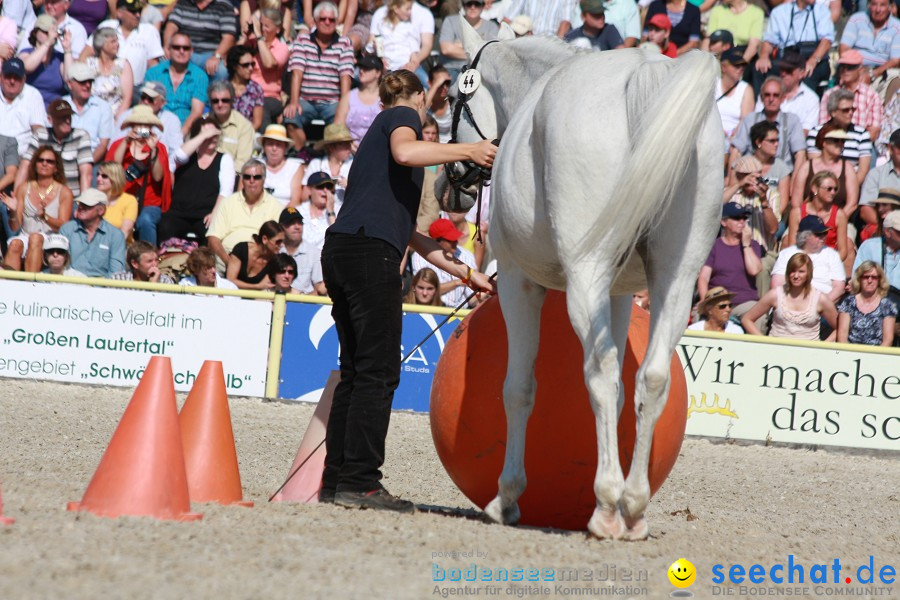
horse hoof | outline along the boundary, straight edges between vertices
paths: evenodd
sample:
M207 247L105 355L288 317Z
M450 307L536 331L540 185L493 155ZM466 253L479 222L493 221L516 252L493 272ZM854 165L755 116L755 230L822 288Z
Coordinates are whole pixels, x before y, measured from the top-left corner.
M500 496L497 496L485 507L484 512L488 519L493 522L508 525L516 525L520 518L520 511L516 502L504 508Z
M609 511L598 507L595 510L588 524L588 529L591 534L600 539L611 539L615 540L622 539L627 530L624 520L618 510Z
M630 541L639 541L646 540L649 535L649 526L645 517L641 517L634 519L625 519L625 523L627 527L624 537L625 540Z

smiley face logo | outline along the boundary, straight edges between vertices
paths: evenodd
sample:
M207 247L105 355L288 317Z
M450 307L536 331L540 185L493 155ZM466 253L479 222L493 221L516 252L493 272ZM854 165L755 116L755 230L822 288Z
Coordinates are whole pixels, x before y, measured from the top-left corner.
M680 558L669 567L667 574L672 585L679 588L686 588L692 585L696 578L696 570L693 564L684 558Z

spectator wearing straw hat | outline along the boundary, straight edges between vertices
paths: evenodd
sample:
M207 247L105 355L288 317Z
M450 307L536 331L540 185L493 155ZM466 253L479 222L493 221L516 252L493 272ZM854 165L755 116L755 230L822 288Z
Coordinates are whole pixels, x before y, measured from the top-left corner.
M69 241L72 267L88 276L97 277L107 277L116 272L122 271L125 266L125 238L121 231L103 219L108 199L105 194L93 188L87 188L75 201L75 219L64 224L59 233L65 236Z
M140 89L138 101L138 105L149 106L163 125L163 129L153 128L159 140L166 148L170 163L170 171L174 172L175 168L174 155L176 150L182 146L184 142L181 126L181 122L174 113L164 108L167 102L167 94L165 86L157 81L147 81ZM133 109L129 109L123 114L121 122L125 121L130 116ZM121 125L116 125L117 133L114 137L119 140L122 136Z
M865 179L861 191L859 201L861 218L868 226L875 227L878 222L875 205L882 189L900 190L900 128L891 134L888 149L890 160L884 164L874 168Z
M262 150L258 160L264 164L266 170L265 181L265 189L284 205L298 205L301 200L305 170L303 160L287 157L287 153L292 141L287 135L287 131L283 125L269 124L260 139Z
M733 334L744 334L744 329L730 320L733 307L732 299L736 296L721 285L710 289L702 301L698 304L697 312L703 318L690 325L687 329L691 331L709 331Z
M861 127L867 130L871 140L877 140L881 129L883 116L883 105L881 96L862 80L863 55L858 51L852 49L842 53L838 62L838 77L839 85L826 91L823 95L820 103L819 122L824 124L830 117L828 106L828 99L837 89L845 89L853 95L853 107L851 122L856 126Z
M234 89L231 83L227 81L215 81L210 84L208 94L211 118L219 125L221 132L218 142L218 151L231 155L236 169L250 159L253 148L255 133L252 125L248 119L233 109L234 97Z
M317 150L325 149L325 156L311 160L306 169L303 184L307 186L304 190L303 198L310 198L311 192L307 184L311 175L320 171L327 173L335 184L335 204L338 211L343 201L349 173L353 160L351 151L352 137L346 125L334 123L325 128L323 139L314 146Z
M95 74L93 70L86 63L76 62L68 70L67 76L70 94L62 98L72 107L72 127L86 131L90 137L92 155L94 164L101 162L114 135L114 123L112 109L108 103L92 94L92 86Z

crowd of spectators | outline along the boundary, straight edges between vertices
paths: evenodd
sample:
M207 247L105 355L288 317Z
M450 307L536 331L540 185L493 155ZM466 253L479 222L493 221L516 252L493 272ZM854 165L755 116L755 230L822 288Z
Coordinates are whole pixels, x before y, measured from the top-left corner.
M0 22L0 246L4 268L142 281L325 294L319 257L325 233L341 208L355 151L380 108L377 83L387 70L409 69L427 86L423 138L449 142L454 106L451 88L467 60L461 36L463 20L489 41L507 24L517 36L549 34L575 46L608 52L637 45L673 58L698 47L717 55L722 63L716 98L726 139L722 160L724 175L722 230L698 278L694 329L733 332L740 329L871 343L893 343L900 261L900 23L890 0L872 0L858 13L853 2L798 0L499 0L181 0L147 5L144 0L80 3L67 0L5 1ZM442 215L431 186L438 169L428 169L417 227L473 269L491 270L488 189L480 214ZM454 307L469 299L462 282L411 253L404 262L409 302ZM184 272L168 267L187 255ZM872 314L884 325L877 336Z

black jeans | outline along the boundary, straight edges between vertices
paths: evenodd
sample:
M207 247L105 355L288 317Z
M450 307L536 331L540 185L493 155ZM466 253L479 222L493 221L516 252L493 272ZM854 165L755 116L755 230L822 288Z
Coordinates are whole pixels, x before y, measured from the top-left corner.
M399 383L402 315L401 277L399 271L400 253L387 242L359 235L328 234L322 252L324 282L333 303L332 313L339 337L341 379L335 392L326 433L326 451L323 490L366 492L380 488L381 471L394 391Z
M157 227L157 239L160 244L165 241L171 238L176 238L195 241L202 245L205 245L206 235L206 228L202 217L198 218L190 218L174 214L170 211L163 214ZM194 234L193 239L189 234Z

